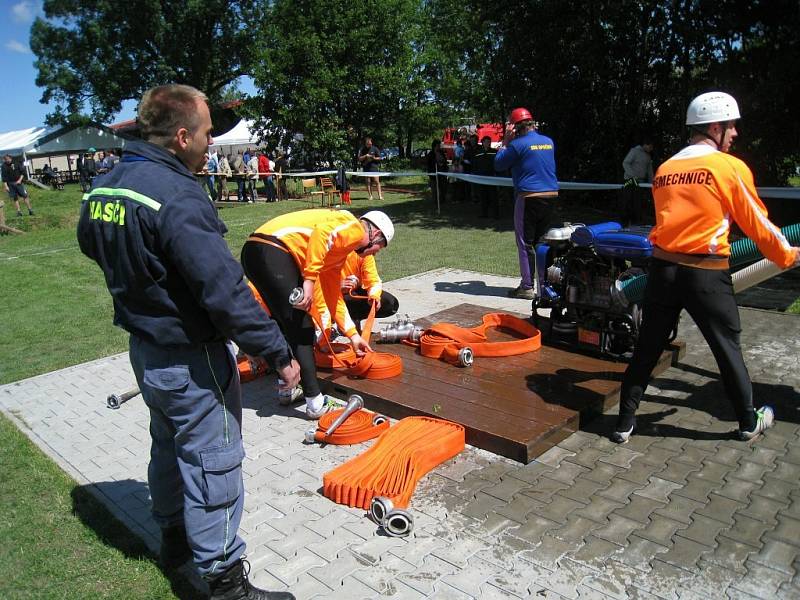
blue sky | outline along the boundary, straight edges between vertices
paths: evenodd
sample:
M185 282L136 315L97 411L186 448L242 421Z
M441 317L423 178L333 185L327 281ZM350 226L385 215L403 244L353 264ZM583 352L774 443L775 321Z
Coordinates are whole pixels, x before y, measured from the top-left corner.
M2 47L4 81L6 88L5 93L0 95L0 133L44 125L44 119L52 108L39 102L43 91L35 85L36 73L33 63L35 58L29 47L29 35L31 26L36 16L43 16L42 0L0 0L0 43ZM111 122L116 122L135 117L136 101L130 100L123 103L123 109ZM249 94L256 92L250 78L242 78L239 89Z
M42 90L35 85L36 71L33 65L34 57L29 47L29 38L30 28L36 16L42 16L42 0L0 0L0 44L2 44L4 80L6 88L0 99L0 132L10 131L43 125L46 114L52 109L40 103ZM133 117L136 104L131 102L119 116L119 120Z

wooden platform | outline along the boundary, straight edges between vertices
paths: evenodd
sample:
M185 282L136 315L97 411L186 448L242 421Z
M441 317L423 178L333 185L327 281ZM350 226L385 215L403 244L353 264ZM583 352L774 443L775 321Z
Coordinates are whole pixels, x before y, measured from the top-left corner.
M405 372L399 377L383 380L354 379L342 374L318 371L323 391L342 398L355 392L363 397L367 408L398 419L413 415L435 416L465 425L467 443L526 464L577 430L581 421L618 402L621 376L627 364L543 345L539 351L517 356L498 358L476 358L473 367L461 368L419 355L414 348L399 344L383 345L376 344L374 348L401 355ZM445 321L468 327L475 326L492 309L471 304L462 304L414 322L423 325ZM653 374L661 373L683 354L683 344L673 344L673 350L664 352ZM508 333L496 332L490 340L512 339Z

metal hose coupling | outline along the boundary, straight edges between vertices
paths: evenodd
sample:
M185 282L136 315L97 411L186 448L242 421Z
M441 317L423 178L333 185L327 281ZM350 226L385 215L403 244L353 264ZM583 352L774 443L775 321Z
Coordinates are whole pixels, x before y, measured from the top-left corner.
M457 357L458 359L458 365L462 367L469 367L473 365L474 359L474 355L472 349L469 347L464 347L459 350Z
M325 433L326 437L334 433L344 421L357 411L364 408L364 402L362 397L356 394L354 394L349 397L348 402L343 412L330 426Z
M376 342L381 343L398 343L404 340L418 341L425 329L417 326L406 316L405 318L399 318L393 323L382 330L376 332Z
M384 532L391 537L405 537L409 535L413 529L414 525L414 519L410 512L402 509L394 509L387 514L384 520L383 525Z
M413 529L414 523L413 517L408 511L394 507L393 502L388 497L376 496L371 501L369 513L371 519L377 524L381 526L386 534L391 537L404 537L410 534Z
M389 498L381 496L377 496L372 499L369 512L370 516L375 523L382 526L387 515L394 510L394 506L392 502Z
M315 437L317 429L315 426L305 431L304 437L304 441L308 444L312 444L316 441Z
M289 296L289 301L290 305L295 306L299 304L303 301L304 297L304 292L302 287L295 287L291 292Z

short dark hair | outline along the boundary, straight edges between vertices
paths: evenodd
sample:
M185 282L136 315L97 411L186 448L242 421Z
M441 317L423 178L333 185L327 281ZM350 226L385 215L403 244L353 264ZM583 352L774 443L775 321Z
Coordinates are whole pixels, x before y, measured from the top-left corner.
M137 120L142 134L143 139L162 146L167 144L172 138L177 130L182 127L192 131L198 126L199 122L196 106L198 99L207 103L207 98L204 93L191 86L180 84L169 84L151 88L145 92L139 104Z

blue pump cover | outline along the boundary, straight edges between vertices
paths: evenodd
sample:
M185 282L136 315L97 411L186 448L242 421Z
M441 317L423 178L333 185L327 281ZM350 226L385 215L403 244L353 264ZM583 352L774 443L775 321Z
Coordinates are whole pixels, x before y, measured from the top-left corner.
M536 246L535 262L537 277L539 285L539 289L542 290L545 283L547 264L547 257L550 248L548 244L541 243Z
M584 226L578 228L571 234L571 242L577 246L582 247L587 247L593 245L597 235L604 232L615 231L622 229L621 223L613 222L605 222L592 225Z
M652 245L648 238L649 228L645 227L638 227L629 229L599 233L595 238L594 247L598 255L610 258L618 258L630 260L647 258L652 255Z

